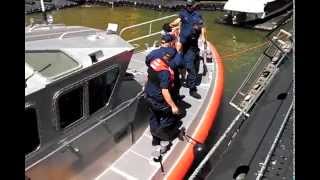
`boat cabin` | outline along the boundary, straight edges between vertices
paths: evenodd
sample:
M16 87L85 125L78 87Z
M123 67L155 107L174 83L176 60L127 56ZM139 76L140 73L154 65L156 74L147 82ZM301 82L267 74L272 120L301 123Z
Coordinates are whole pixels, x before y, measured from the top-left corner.
M134 118L133 114L137 105L134 100L135 95L143 88L132 89L131 98L128 92L125 98L121 94L123 88L121 83L133 53L134 47L116 35L83 27L73 27L46 25L42 25L35 28L26 27L25 56L25 128L30 133L26 134L25 160L26 175L29 169L42 162L41 168L49 168L54 164L48 159L58 159L54 162L58 163L59 157L71 163L70 155L60 156L67 150L77 156L80 148L81 155L92 153L95 146L109 138L103 133L107 132L115 138L119 132L123 131ZM102 124L105 132L98 130ZM83 145L84 141L93 143ZM65 164L60 160L60 165Z

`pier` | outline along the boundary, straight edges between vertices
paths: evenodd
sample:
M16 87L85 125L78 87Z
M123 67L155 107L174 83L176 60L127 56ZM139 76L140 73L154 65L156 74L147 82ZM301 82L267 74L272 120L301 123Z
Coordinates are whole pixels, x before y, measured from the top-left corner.
M52 0L50 1L44 1L46 10L47 11L66 8L82 5L98 5L112 7L123 6L127 6L143 8L148 8L156 10L174 10L172 11L179 10L186 5L186 1L180 0ZM222 11L224 5L226 1L199 1L198 7L200 10L215 11ZM29 14L39 12L41 12L40 1L32 0L25 0L25 14Z

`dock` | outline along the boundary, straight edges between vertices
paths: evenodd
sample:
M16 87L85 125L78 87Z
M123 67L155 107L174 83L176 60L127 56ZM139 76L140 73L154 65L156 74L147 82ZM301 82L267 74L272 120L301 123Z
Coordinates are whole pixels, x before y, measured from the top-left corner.
M182 0L52 0L52 2L45 2L45 7L46 11L55 10L66 8L83 5L98 5L110 7L124 6L144 8L149 8L155 10L171 10L175 11L179 10L185 6L186 1ZM222 11L226 1L199 1L198 7L200 10L213 11ZM40 1L32 0L25 0L25 14L29 14L34 13L41 12Z

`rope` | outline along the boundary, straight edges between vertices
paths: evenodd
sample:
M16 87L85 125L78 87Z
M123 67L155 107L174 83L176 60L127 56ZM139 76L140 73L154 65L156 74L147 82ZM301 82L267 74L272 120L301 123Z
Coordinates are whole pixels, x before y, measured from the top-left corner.
M222 56L219 58L217 59L224 59L224 58L236 56L247 52L253 50L264 46L268 44L269 42L270 41L266 41L266 42L253 46L237 52L229 54ZM279 39L283 37L284 35L281 36L281 35L277 38Z
M237 52L225 55L219 58L220 59L224 59L228 57L231 57L239 55L255 49L262 47L268 44L269 43L268 41L263 43L262 43L252 47L247 48L243 50L241 50Z

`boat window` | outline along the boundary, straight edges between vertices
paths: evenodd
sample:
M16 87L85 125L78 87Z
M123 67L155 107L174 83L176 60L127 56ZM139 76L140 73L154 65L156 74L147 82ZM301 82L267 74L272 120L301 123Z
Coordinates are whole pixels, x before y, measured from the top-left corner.
M92 114L107 104L111 95L112 92L115 85L116 80L118 76L119 72L118 68L114 68L90 80L89 81L89 111L90 115Z
M83 98L83 94L84 90L83 86L81 86L61 95L58 100L58 104L60 119L60 128L64 128L75 122L83 117L83 102L84 104Z
M27 155L32 152L36 150L39 147L40 143L38 127L37 122L37 118L36 111L34 108L30 108L30 107L25 109L25 126L23 126L27 129L28 133L25 134L26 142L24 146L25 148L25 155Z
M30 52L25 52L25 62L33 68L33 70L38 72L43 76L48 77L46 78L51 78L55 77L75 69L79 67L80 66L77 62L67 55L60 51L28 51Z

